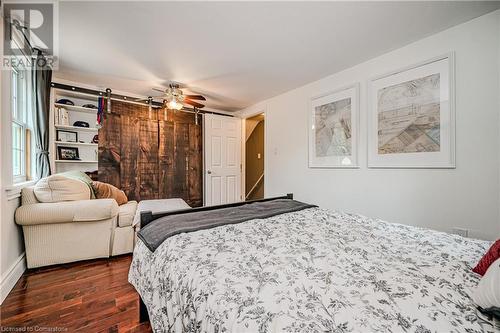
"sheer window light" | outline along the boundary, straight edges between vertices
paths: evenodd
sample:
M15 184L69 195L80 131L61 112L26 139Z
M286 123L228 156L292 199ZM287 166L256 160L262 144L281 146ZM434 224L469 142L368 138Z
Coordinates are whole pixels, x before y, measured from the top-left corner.
M19 183L24 181L31 180L31 174L32 172L30 163L32 151L28 148L31 147L31 138L30 134L32 129L31 109L29 95L29 84L28 79L29 75L29 71L19 69L19 68L12 69L11 82L12 124L12 169L13 183Z

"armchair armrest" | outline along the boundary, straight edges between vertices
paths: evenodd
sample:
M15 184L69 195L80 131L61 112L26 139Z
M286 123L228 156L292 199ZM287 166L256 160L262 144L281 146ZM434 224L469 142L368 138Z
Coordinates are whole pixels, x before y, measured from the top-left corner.
M66 201L55 203L39 203L24 205L17 209L15 215L17 224L24 225L33 225L58 223L79 222L97 221L109 219L115 217L118 213L118 205L114 199L95 199L91 200Z

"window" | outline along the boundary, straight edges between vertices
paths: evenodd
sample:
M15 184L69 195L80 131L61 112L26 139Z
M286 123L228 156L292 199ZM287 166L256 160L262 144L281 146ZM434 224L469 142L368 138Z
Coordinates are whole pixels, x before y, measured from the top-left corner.
M28 71L17 68L12 70L11 82L12 124L12 161L13 183L23 182L31 179L31 136L32 124L30 101L28 93Z

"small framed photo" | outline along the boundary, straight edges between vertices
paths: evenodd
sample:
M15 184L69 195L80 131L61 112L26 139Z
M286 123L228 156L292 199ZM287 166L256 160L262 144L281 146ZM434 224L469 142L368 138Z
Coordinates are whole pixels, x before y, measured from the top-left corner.
M79 155L79 151L77 147L71 147L59 146L57 147L59 159L62 160L80 160Z
M57 134L56 141L65 142L78 142L78 134L77 132L61 130L57 130Z
M357 83L342 89L311 98L309 114L309 168L358 168L358 135L359 113L359 85Z

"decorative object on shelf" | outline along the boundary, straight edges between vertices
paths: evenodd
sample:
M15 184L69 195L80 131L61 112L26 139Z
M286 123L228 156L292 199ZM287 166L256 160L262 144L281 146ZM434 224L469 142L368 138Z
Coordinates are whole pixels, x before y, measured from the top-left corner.
M86 104L82 105L82 107L92 109L98 109L96 108L98 107L93 104Z
M455 168L455 127L454 104L454 58L452 53L375 78L369 84L369 98L368 103L371 108L369 112L368 141L368 166L378 168Z
M57 130L56 133L56 141L65 142L78 142L78 134L77 132L62 130Z
M92 143L98 144L98 134L97 134L95 135L94 136L92 140Z
M55 102L58 104L62 104L74 106L75 105L74 102L68 99L63 99L65 98L61 99L60 99Z
M56 108L55 119L55 120L58 125L62 125L67 126L69 125L69 116L68 111L64 108L58 107L60 108Z
M79 151L77 147L58 146L57 148L58 152L58 156L60 160L80 160L79 155Z
M73 126L77 127L81 127L88 128L90 127L88 122L82 121L75 121L73 125Z
M314 97L311 100L309 115L309 167L313 168L317 167L322 168L352 168L358 166L358 162L357 151L358 147L359 101L359 85L356 84L339 90Z

